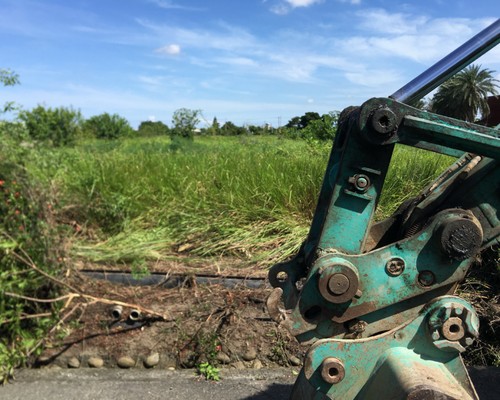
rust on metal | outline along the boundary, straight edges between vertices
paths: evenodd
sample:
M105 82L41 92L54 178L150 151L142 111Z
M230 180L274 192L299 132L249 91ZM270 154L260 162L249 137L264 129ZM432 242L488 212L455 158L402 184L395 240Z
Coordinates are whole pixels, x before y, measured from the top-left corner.
M338 359L333 357L329 357L324 360L321 365L321 375L324 381L330 384L336 384L340 382L344 379L345 375L345 371L343 363Z

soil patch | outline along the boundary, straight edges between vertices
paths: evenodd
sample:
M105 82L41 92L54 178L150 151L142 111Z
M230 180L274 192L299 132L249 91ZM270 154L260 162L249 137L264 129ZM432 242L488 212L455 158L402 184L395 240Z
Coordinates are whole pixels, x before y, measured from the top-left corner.
M253 368L284 366L299 366L306 350L285 329L280 329L267 313L265 303L271 288L250 289L243 285L229 288L216 284L197 284L193 275L188 275L179 287L167 289L159 286L129 286L100 281L75 273L67 280L71 285L86 294L98 299L105 299L132 305L115 308L111 302L73 300L79 307L47 344L46 349L38 361L39 365L55 364L64 367L94 366L115 367L193 368L205 362L216 367Z

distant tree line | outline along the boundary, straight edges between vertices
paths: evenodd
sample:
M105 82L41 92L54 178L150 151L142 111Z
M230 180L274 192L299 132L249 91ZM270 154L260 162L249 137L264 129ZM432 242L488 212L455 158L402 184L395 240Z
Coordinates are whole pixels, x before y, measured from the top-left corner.
M10 101L0 107L0 114L11 111L17 111L20 124L2 122L4 130L10 123L12 130L18 133L22 131L32 139L56 146L70 145L80 138L114 139L133 137L169 136L173 138L191 139L197 135L219 135L228 136L251 135L279 135L287 138L313 140L330 141L335 137L339 112L331 112L321 115L316 112L307 112L301 116L292 117L285 126L275 127L268 124L239 126L230 121L220 124L216 117L206 127L198 128L202 115L201 110L182 108L174 111L170 126L160 121L142 121L137 130L133 129L126 119L116 114L105 113L84 119L79 111L69 107L50 108L40 105L30 110L25 110ZM476 65L472 65L442 84L430 100L421 99L413 103L412 106L455 118L473 122L479 117L485 118L490 112L487 101L488 95L498 95L498 80L494 78L494 72ZM0 69L0 83L6 86L19 85L19 76L12 71L7 69Z
M202 128L197 128L201 117L201 111L184 108L179 109L174 112L171 127L160 121L142 121L137 130L133 129L127 120L117 114L104 113L84 119L80 111L69 107L61 107L53 108L40 105L30 110L20 110L17 117L28 137L38 142L47 144L55 147L73 145L77 140L94 138L99 139L115 139L137 137L169 136L173 138L193 139L194 136L204 136L278 135L289 138L298 139L332 140L335 134L337 121L337 112L321 115L315 112L307 112L302 116L292 118L285 126L276 127L266 124L260 126L254 125L239 126L228 120L222 126L215 117L210 125Z

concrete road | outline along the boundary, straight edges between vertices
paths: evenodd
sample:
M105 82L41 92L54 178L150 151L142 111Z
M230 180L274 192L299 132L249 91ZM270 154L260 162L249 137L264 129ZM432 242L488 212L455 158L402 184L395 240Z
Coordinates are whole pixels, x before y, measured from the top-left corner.
M78 369L50 369L22 370L16 374L16 378L12 383L0 388L0 399L17 400L145 400L155 399L181 400L232 400L236 399L255 400L286 400L290 396L292 385L296 377L292 375L290 369L262 370L221 370L222 381L216 383L202 380L194 374L193 370L180 370L176 371L160 370Z
M21 400L142 400L158 399L179 400L234 400L238 399L249 400L284 400L289 398L295 377L290 369L254 370L221 370L222 381L217 383L201 380L190 370L173 371L163 370L75 369L50 369L24 370L18 371L15 382L0 388L0 399ZM500 368L473 368L470 373L481 400L498 400L500 391Z

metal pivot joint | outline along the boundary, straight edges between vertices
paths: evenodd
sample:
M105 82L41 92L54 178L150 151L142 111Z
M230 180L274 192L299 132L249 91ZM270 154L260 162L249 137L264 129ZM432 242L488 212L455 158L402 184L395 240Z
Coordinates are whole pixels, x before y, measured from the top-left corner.
M355 266L348 261L340 258L332 258L326 257L318 261L319 264L328 264L319 266L319 272L318 287L319 291L325 300L332 303L344 303L356 296L360 297L362 293L359 289L359 275Z

